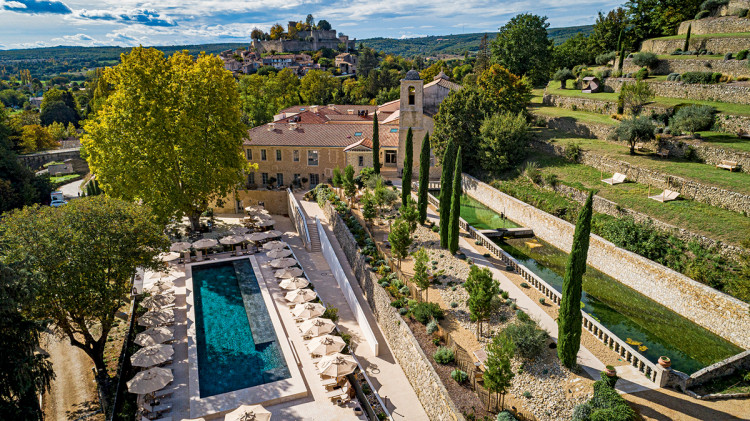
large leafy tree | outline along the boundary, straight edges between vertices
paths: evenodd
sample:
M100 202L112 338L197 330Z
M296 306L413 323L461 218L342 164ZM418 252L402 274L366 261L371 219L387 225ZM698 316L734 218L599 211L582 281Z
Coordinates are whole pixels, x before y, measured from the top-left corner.
M282 69L280 72L263 75L255 74L241 77L239 81L240 105L244 119L248 126L255 127L272 121L274 115L284 108L301 103L299 92L300 80L290 69Z
M34 298L35 281L28 273L16 271L0 262L0 347L3 351L0 355L0 412L5 419L24 420L43 420L43 415L39 404L38 395L46 391L54 375L51 363L45 354L36 352L39 345L41 333L46 329L46 323L29 318L22 310L30 305Z
M419 223L425 223L427 217L428 199L428 185L429 181L430 159L431 150L430 145L429 133L425 133L422 143L420 154L419 179L418 196Z
M597 45L592 44L591 38L578 32L574 37L569 38L560 45L554 47L553 57L554 65L553 69L567 68L571 68L578 65L587 64L593 64L597 55L602 52Z
M623 47L629 50L633 49L630 33L627 31L629 23L626 9L620 7L610 11L605 15L600 11L589 38L591 42L591 46L597 50L599 54L617 51Z
M582 295L582 279L586 269L586 263L590 238L592 213L593 191L588 197L579 215L574 234L572 249L567 262L563 285L562 296L558 319L558 356L562 364L570 368L575 367L577 354L580 348L580 340L582 332L582 317L580 304Z
M481 127L480 148L482 152L481 161L482 168L489 173L499 173L507 170L519 163L525 158L530 138L528 123L522 114L499 113L485 119Z
M402 174L402 191L401 196L402 206L406 205L408 200L411 196L412 179L413 169L413 133L411 127L409 127L406 137L405 146L405 150Z
M59 122L67 125L69 123L77 123L79 119L79 105L76 99L70 91L53 88L45 92L41 106L40 118L43 125L48 125L54 122Z
M310 70L306 75L301 78L300 85L300 94L305 104L329 104L334 97L334 95L341 85L341 81L330 73L320 70Z
M488 320L494 308L495 298L500 292L498 282L493 278L489 268L480 268L476 265L472 265L464 287L469 294L469 298L467 303L470 311L471 319L477 322L477 336L481 335L482 329L482 321Z
M115 314L128 302L132 277L138 267L157 270L162 266L154 257L169 246L169 241L163 233L163 225L157 223L151 212L146 207L102 195L73 201L61 208L30 206L10 213L1 221L0 263L17 266L34 275L35 294L28 310L30 316L38 320L50 320L54 329L61 335L68 338L71 344L83 350L94 362L101 386L107 396L109 378L104 359L104 349L108 334L115 322Z
M631 0L624 4L627 14L629 23L632 28L636 44L646 39L675 34L679 25L683 21L692 19L700 10L703 0Z
M460 237L459 222L461 206L461 197L463 193L462 188L462 150L460 145L457 151L455 165L453 173L452 193L450 211L448 245L448 249L453 255L457 252L459 247L458 243Z
M547 18L527 13L517 15L513 18L499 30L496 40L492 44L492 55L493 61L501 65L517 75L528 76L535 86L544 85L548 80L550 71L552 48L552 42L548 37L547 29L549 25Z
M0 214L13 209L37 203L48 203L52 188L49 177L42 176L38 177L17 159L17 155L12 151L8 137L10 130L3 117L4 110L0 108Z
M104 191L111 196L133 201L140 200L149 205L162 221L184 215L188 217L194 230L199 229L199 218L212 202L225 196L244 180L244 171L249 169L242 150L245 126L241 123L237 85L230 72L224 70L222 60L216 56L202 55L195 59L182 51L167 58L158 50L139 47L122 56L121 64L106 70L103 76L113 87L102 108L87 121L82 140L92 172L96 173Z

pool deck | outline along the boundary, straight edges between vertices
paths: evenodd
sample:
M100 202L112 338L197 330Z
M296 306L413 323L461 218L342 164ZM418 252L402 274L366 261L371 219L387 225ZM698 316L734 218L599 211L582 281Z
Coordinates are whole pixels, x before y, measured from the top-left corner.
M265 302L277 333L282 350L294 380L285 385L283 390L268 390L269 386L282 384L277 382L198 400L197 367L190 362L189 354L196 352L194 342L188 333L189 328L194 330L194 324L189 318L193 305L191 267L199 263L173 267L178 277L175 281L175 336L173 364L174 381L167 388L172 390L172 411L168 414L174 420L203 417L207 420L222 419L224 414L239 405L263 402L275 419L320 421L335 420L365 420L364 416L354 416L355 399L347 405L337 406L328 398L300 333L284 298L285 291L281 289L273 276L273 269L268 266L269 259L261 252L252 256ZM367 345L358 325L321 252L306 251L290 220L281 216L274 216L277 229L285 233L282 239L288 243L309 277L322 301L339 309L339 330L352 336L353 352L387 406L394 420L429 420L406 377L387 346L381 345L379 355L375 356ZM362 296L356 281L353 286L380 343L387 344ZM225 254L213 257L208 263L248 257L234 257ZM228 223L238 223L242 215L227 215L219 218ZM143 287L147 288L155 282L146 274ZM300 374L296 380L294 371ZM192 369L194 380L190 374Z

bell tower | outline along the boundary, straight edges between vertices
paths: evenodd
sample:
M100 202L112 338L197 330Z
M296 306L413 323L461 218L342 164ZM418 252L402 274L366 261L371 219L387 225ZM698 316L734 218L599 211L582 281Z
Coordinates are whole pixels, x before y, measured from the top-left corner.
M406 75L400 82L399 132L399 142L397 168L400 174L403 169L403 158L405 155L405 146L408 129L411 128L413 132L413 149L412 156L418 160L422 137L419 133L423 133L423 123L424 83L417 71L412 69ZM415 165L414 174L418 174L418 161Z

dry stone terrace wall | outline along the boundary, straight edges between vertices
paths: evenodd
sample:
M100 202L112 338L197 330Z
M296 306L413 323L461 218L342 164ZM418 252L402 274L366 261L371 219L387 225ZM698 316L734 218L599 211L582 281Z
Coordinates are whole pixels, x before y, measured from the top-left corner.
M571 117L557 117L540 114L535 114L536 117L545 121L546 127L571 133L581 137L590 138L607 139L615 129L615 126L603 124L584 122L579 121Z
M724 33L750 32L750 20L746 18L740 18L736 16L724 16L720 17L705 18L698 20L683 21L680 25L678 31L678 35L686 35L689 26L692 35L696 35Z
M667 75L671 73L683 73L692 71L709 72L719 72L723 74L730 75L735 78L742 76L750 76L750 70L747 59L743 60L737 60L709 59L692 56L695 59L660 59L656 67L649 72L653 75ZM638 71L641 67L634 64L632 59L625 59L623 66L623 73L632 73Z
M705 328L746 349L750 347L750 315L747 304L686 277L674 271L631 252L622 249L596 235L592 235L587 262L593 267ZM503 193L468 175L464 175L464 191L471 197L481 202L498 213L503 212L511 219L523 225L534 229L535 235L562 250L569 252L571 248L574 229L573 225Z
M727 84L689 84L681 82L651 81L650 86L656 96L660 97L677 98L682 98L688 100L703 100L742 104L750 105L750 85L733 83ZM634 83L634 79L620 78L607 78L602 85L605 92L619 92L624 83Z
M730 38L691 38L689 45L691 50L698 50L703 49L722 55L728 52L735 53L744 49L750 49L750 37ZM658 54L669 54L677 49L682 49L684 46L684 38L676 39L650 39L643 42L641 49L642 51L651 52Z
M357 243L341 218L329 202L323 210L331 225L332 230L344 252L364 293L365 297L377 320L378 324L399 364L407 376L430 420L439 421L464 421L464 418L458 410L408 325L402 319L395 308L390 305L390 298L385 290L378 285L378 278L370 269L358 249Z

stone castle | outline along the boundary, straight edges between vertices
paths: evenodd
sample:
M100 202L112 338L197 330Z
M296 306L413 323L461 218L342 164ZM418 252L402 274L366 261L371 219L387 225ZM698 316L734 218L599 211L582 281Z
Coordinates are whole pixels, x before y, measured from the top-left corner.
M260 53L275 52L280 53L285 52L316 51L323 48L338 49L339 44L345 44L347 51L355 49L356 39L350 40L348 36L342 34L338 35L335 29L329 30L319 30L301 31L297 33L299 38L291 40L287 39L269 40L253 40L251 46L256 51ZM289 22L289 26L297 24L295 22Z

